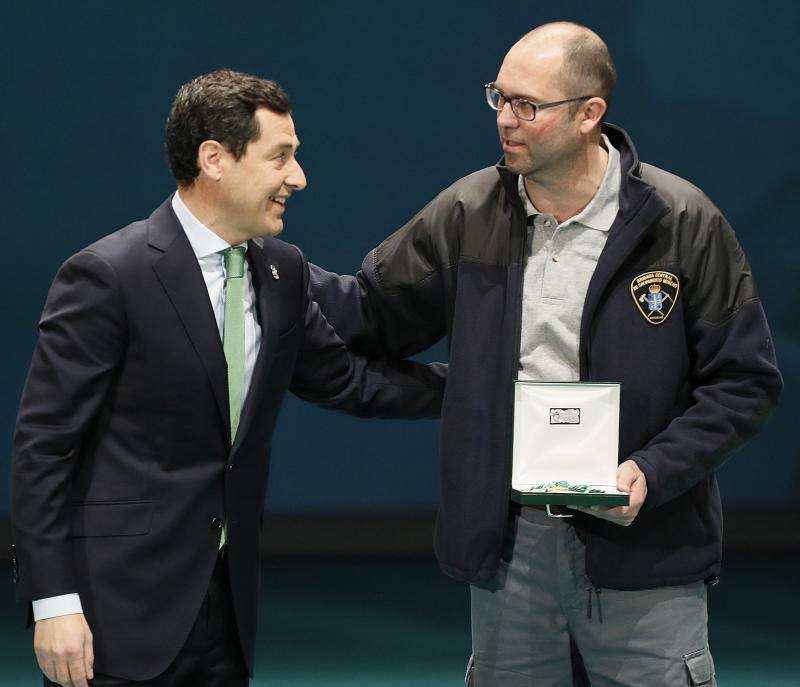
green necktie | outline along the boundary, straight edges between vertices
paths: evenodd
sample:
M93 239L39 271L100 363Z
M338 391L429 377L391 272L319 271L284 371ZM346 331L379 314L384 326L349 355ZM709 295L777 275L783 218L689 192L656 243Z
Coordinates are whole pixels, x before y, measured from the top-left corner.
M227 366L231 444L235 439L239 423L243 399L245 350L243 284L244 266L246 249L242 247L233 247L222 251L225 271L225 303L223 333L223 345ZM219 548L225 545L227 538L227 525L224 524L219 541Z
M242 247L232 247L221 252L224 258L226 289L224 316L223 345L227 366L231 438L231 443L234 442L239 423L243 399L245 350L243 287L243 280L246 249Z

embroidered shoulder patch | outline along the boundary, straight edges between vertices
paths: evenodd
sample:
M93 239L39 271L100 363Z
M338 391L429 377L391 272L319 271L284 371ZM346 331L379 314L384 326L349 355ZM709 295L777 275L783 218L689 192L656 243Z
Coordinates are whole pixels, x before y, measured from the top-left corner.
M634 302L642 316L651 324L658 325L665 321L671 312L676 302L680 288L679 279L672 273L660 271L651 271L635 277L631 283L631 292Z

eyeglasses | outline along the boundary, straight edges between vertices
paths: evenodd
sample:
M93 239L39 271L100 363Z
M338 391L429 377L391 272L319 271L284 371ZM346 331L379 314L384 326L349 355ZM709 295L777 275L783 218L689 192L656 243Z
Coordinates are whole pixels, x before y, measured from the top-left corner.
M493 83L489 83L484 86L487 104L494 110L499 111L503 109L506 103L510 103L512 112L517 118L527 121L533 121L538 111L558 106L564 104L588 99L594 96L587 95L548 103L535 103L525 98L519 97L510 97L495 87Z

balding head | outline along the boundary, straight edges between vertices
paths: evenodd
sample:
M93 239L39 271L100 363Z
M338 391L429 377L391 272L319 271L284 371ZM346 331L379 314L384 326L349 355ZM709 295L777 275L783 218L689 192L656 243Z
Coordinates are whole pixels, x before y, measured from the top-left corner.
M568 22L554 22L537 27L524 36L508 52L521 51L527 54L557 51L561 56L561 64L557 73L553 75L553 82L558 84L566 97L577 97L587 95L599 96L609 105L616 81L616 74L613 62L607 46L599 36L585 26Z

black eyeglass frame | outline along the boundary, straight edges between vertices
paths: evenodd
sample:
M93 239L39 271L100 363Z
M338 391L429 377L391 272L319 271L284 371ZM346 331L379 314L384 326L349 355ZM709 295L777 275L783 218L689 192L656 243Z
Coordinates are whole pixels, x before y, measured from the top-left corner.
M492 104L489 91L493 91L500 95L506 102L510 103L512 112L518 119L525 121L534 121L539 110L546 109L573 102L589 99L595 96L588 95L557 101L546 103L536 103L526 98L520 97L510 97L504 93L494 85L494 81L484 85L485 94L487 103L494 111L501 112L505 104L504 102L502 107L497 108ZM529 118L521 116L515 109L517 103L523 103L533 108L533 116Z

